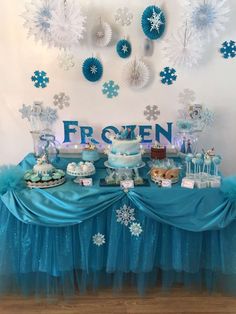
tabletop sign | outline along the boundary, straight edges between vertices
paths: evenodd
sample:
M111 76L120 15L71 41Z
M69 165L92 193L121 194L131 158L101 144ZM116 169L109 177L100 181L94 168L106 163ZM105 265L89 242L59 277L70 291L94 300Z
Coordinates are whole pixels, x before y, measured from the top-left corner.
M124 180L120 181L120 184L121 188L126 189L130 189L134 188L134 180Z
M163 181L162 179L161 186L167 188L171 188L172 186L172 181L168 179L164 179Z
M79 179L81 180L79 181L81 186L85 186L88 187L93 185L93 182L92 178L81 178L83 179Z
M187 178L183 178L185 179L182 179L181 187L191 189L193 189L195 184L195 181Z

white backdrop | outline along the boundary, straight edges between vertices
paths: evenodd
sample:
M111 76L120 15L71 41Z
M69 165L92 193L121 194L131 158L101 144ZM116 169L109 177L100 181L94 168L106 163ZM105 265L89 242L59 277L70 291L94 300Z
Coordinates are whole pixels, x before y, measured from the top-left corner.
M0 19L1 23L0 34L1 55L0 62L1 67L0 100L0 135L1 145L0 164L19 162L32 148L32 141L27 120L22 120L19 110L23 103L31 104L36 100L43 101L45 105L51 105L54 94L64 92L70 96L72 104L69 108L59 111L59 119L55 126L55 130L59 140L63 139L63 127L62 120L79 120L80 125L91 125L99 129L108 125L135 124L150 124L143 116L143 111L147 105L155 105L159 106L161 113L158 123L165 125L166 121L176 121L177 111L182 107L178 102L178 95L183 89L188 88L194 90L197 96L196 102L205 104L208 108L214 110L216 114L216 121L214 127L202 135L200 147L209 148L214 146L217 152L223 156L224 160L222 167L225 174L236 173L236 150L235 145L236 123L236 90L235 86L236 58L231 60L224 60L219 53L218 49L224 40L236 40L236 1L231 0L231 19L226 31L216 40L211 43L205 54L203 62L197 69L191 70L182 69L177 67L178 79L172 86L166 86L160 83L159 73L162 68L169 65L161 53L161 40L155 43L155 48L153 56L144 59L156 73L150 85L142 91L134 92L124 85L121 70L127 61L120 58L116 55L114 44L109 47L98 49L92 46L90 39L75 51L77 63L71 71L66 72L59 68L57 60L58 50L43 47L40 43L36 44L32 38L27 39L27 30L23 28L23 20L21 15L24 10L25 0L0 1ZM140 17L146 6L155 3L145 0L115 0L81 0L84 11L89 12L88 23L90 27L100 15L106 20L112 24L118 38L128 35L133 47L133 56L142 57L143 51L144 38L140 24ZM104 74L101 82L93 84L84 79L81 73L81 65L84 59L93 54L101 58L104 66ZM167 28L165 36L181 23L181 0L163 0L162 3L167 15ZM115 9L127 4L134 14L134 21L131 26L124 29L115 25L113 17ZM33 86L30 78L35 70L45 70L51 81L46 89L38 89ZM120 85L120 93L118 97L109 100L101 93L102 83L111 79Z

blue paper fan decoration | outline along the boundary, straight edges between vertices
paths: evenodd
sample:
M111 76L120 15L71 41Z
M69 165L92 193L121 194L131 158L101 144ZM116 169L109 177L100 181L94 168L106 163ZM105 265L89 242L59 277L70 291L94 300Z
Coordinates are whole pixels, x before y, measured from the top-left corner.
M83 74L86 79L91 82L95 82L101 79L101 78L103 74L103 68L102 64L97 58L91 57L85 60L82 66L82 68Z
M165 30L165 25L166 21L165 20L165 16L163 12L159 7L155 6L149 6L144 10L141 21L142 27L144 33L149 39L154 40L160 38L163 34Z
M131 54L132 49L131 45L129 41L124 39L122 39L118 41L116 46L116 50L118 54L121 58L126 58L130 56Z

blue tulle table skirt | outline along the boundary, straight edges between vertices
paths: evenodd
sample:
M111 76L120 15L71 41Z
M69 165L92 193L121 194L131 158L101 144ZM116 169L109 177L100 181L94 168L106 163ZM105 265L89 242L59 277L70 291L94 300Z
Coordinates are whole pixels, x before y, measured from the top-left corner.
M134 285L141 294L151 288L161 284L164 289L168 289L176 283L181 283L188 287L206 288L210 291L220 291L231 294L236 292L236 237L235 202L228 199L217 189L188 191L177 186L170 190L162 191L155 186L144 188L138 188L127 194L117 188L101 190L96 182L91 190L80 187L71 182L57 189L40 190L18 189L10 190L1 197L0 204L0 293L18 293L50 296L59 295L70 295L78 292L82 293L89 289L95 290L101 287L111 287L119 291L126 283ZM125 204L134 208L136 221L142 226L142 233L138 236L132 235L129 228L117 221L117 210ZM93 236L98 233L104 235L105 243L100 246L94 244Z

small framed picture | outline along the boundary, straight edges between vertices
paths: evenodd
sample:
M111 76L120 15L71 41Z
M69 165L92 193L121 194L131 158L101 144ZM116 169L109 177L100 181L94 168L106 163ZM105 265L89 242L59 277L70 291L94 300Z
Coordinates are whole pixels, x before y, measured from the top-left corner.
M168 179L163 179L161 185L163 187L167 188L171 188L172 186L172 181Z
M93 185L93 179L91 178L83 178L81 179L80 179L79 183L81 186L85 186L88 187Z
M120 181L120 184L121 188L126 189L130 189L134 188L134 180L124 180Z
M193 189L195 184L195 181L187 178L183 178L182 180L181 187L186 188Z

